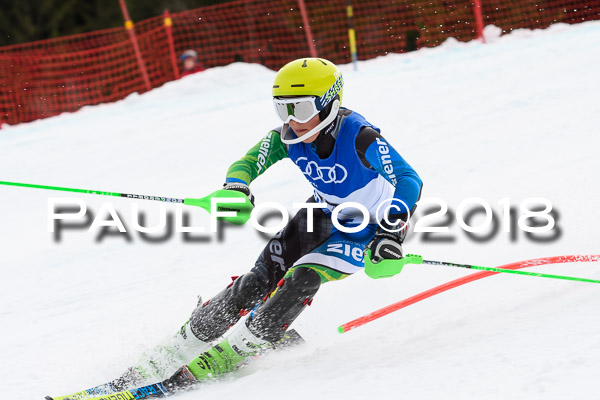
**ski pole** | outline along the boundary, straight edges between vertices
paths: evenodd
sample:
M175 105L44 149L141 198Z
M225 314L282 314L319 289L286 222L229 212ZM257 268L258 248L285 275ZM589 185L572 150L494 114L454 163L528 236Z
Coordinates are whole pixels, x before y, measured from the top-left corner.
M486 277L498 274L500 272L492 271L482 271L448 282L377 310L342 325L337 328L340 333L344 333L411 305L449 290ZM568 255L526 260L504 265L500 269L504 272L525 268L553 264L583 262L596 262L600 261L600 255ZM367 264L367 258L364 263Z
M161 197L163 196L158 196L140 195L123 193L99 191L95 190L81 189L60 187L12 182L0 181L1 185L21 187L50 190L72 192L79 193L100 195L122 197L166 202L177 203L184 203L184 199Z
M232 190L218 190L202 198L173 198L160 196L144 195L93 190L31 184L23 183L0 181L0 185L50 190L70 192L127 198L149 200L162 202L183 204L200 207L210 213L214 211L223 212L235 212L235 214L224 216L220 216L217 218L237 225L241 225L247 222L250 217L253 206L248 197L244 194L240 192ZM218 204L213 210L213 200Z
M406 264L423 264L445 266L464 268L478 270L531 276L575 281L593 283L600 283L600 280L542 273L526 271L513 270L464 264L460 264L443 261L424 260L421 255L407 254L403 259L386 259L382 260L378 263L371 262L371 252L368 248L365 252L365 273L372 278L376 279L388 277L398 274Z
M486 271L515 274L530 276L542 277L546 278L567 280L592 283L600 283L600 280L559 275L540 273L533 272L527 271L513 270L509 270L500 268L486 267L464 264L459 264L441 261L423 260L422 264L437 265L455 267Z

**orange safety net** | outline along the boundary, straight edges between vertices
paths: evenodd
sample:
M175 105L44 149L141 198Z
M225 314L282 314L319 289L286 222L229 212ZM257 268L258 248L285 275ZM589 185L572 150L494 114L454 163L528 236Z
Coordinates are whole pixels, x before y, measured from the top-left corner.
M504 33L520 28L537 29L546 28L555 23L567 23L571 24L600 19L600 2L596 0L588 1L578 0L482 0L482 11L484 25L492 24L502 28Z
M0 120L13 124L50 116L65 111L74 111L83 106L120 99L130 93L143 90L143 83L138 73L135 59L125 31L119 28L88 34L76 35L58 39L0 48Z
M181 73L182 64L178 57L187 49L197 50L199 62L205 69L237 62L258 63L275 70L290 60L310 55L309 45L314 46L318 55L338 63L351 62L348 34L347 0L236 0L226 3L171 14L172 26L161 15L134 24L135 39L140 48L141 60L136 57L131 37L125 28L116 28L17 45L0 47L0 123L16 124L79 109L83 106L119 100L134 92L144 92L174 79ZM481 9L471 0L352 0L353 18L359 59L365 60L390 53L399 53L438 45L450 37L466 42L478 37L476 13L481 12L483 24L499 26L505 32L520 28L545 28L554 23L574 23L600 19L600 0L481 0ZM308 16L309 28L303 21L299 1L304 1ZM312 32L313 43L308 43L307 28ZM147 72L149 84L147 86L142 69Z

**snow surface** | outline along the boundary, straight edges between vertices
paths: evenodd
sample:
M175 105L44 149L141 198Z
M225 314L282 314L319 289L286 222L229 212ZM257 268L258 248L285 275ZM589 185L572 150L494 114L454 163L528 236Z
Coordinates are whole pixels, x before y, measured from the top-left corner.
M467 197L482 197L499 213L498 200L508 197L515 206L528 197L546 197L559 213L560 239L538 244L517 230L515 241L502 231L482 244L469 239L454 221L449 234L455 241L439 243L425 241L422 234L414 234L405 247L428 258L496 267L514 261L557 255L598 253L600 118L600 21L570 26L556 25L545 31L518 31L501 38L488 28L489 44L448 42L437 48L361 62L357 73L348 65L342 66L345 77L344 103L376 124L425 181L423 198L442 197L453 210ZM487 278L434 297L341 336L335 329L342 323L445 282L473 273L467 270L430 266L408 266L398 277L372 281L362 273L322 288L312 305L293 325L308 340L306 345L260 359L232 377L184 395L180 399L234 398L262 399L274 396L293 399L321 398L506 399L583 399L597 396L597 378L600 368L599 285L503 274ZM146 212L150 225L159 221L160 203L1 186L0 231L2 277L0 281L0 397L4 399L35 399L69 393L107 381L121 373L141 352L177 330L189 316L200 294L209 299L227 283L231 275L240 275L251 267L266 241L250 226L225 229L222 239L207 234L203 242L185 243L180 233L161 243L147 243L132 229L133 203ZM182 197L202 197L221 186L227 167L278 123L271 106L270 87L275 73L261 66L236 63L187 77L148 93L19 126L4 126L0 133L0 180L119 192ZM95 215L107 201L116 208L130 230L130 241L112 235L97 243L95 232L66 230L58 243L47 230L49 197L80 198ZM278 201L288 206L311 195L310 185L288 160L279 163L252 185L258 201ZM598 262L541 266L528 270L600 279ZM201 209L188 209L196 226L208 221Z

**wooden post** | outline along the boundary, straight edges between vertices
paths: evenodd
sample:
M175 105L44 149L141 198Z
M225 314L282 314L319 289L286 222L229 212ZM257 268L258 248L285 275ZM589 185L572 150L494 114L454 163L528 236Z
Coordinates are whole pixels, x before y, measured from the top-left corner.
M166 32L169 49L170 57L174 75L174 79L179 79L179 71L177 63L177 58L175 52L173 39L172 32L172 19L168 10L169 9L164 9L164 24Z
M125 21L125 27L129 35L134 51L135 55L137 59L139 69L145 84L147 91L151 90L151 86L148 74L138 45L137 38L135 34L134 25L129 16L127 8L124 0L119 0L121 8Z
M347 8L348 32L351 55L355 71L357 71L357 55L356 36L353 21L353 9L351 4L351 0L346 0Z

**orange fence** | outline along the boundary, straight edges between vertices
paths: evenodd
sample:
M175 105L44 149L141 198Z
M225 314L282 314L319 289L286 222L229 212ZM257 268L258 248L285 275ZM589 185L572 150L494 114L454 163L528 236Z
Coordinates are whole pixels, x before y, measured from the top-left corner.
M312 37L312 46L318 55L340 64L352 61L348 39L347 0L237 0L230 2L152 18L135 23L134 30L143 65L138 63L132 41L126 28L116 28L0 48L0 123L16 124L75 110L83 106L118 100L134 92L148 91L142 69L146 69L150 87L154 88L178 77L182 67L177 57L187 49L195 49L199 55L199 61L205 68L229 64L237 61L262 64L275 70L287 61L312 54L307 38ZM353 0L352 6L358 58L364 60L391 53L398 53L438 45L451 36L463 42L476 39L482 27L477 23L494 24L507 32L519 28L545 28L556 22L571 23L600 19L600 0ZM301 10L303 2L309 27L303 21Z

